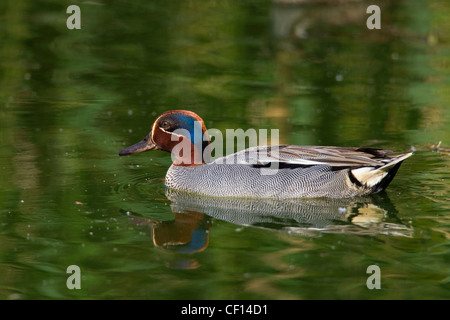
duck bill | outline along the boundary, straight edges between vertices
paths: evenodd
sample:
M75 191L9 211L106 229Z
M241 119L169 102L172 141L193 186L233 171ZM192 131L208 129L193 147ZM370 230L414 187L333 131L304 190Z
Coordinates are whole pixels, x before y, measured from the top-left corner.
M119 152L119 156L123 156L130 155L138 153L157 149L157 148L156 144L148 137L143 140L135 144L124 149Z

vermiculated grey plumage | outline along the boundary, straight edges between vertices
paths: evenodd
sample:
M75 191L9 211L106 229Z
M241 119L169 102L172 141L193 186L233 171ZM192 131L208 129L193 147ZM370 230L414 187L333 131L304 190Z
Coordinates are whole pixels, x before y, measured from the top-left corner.
M356 171L351 171L360 168L381 168L399 158L386 156L387 151L376 149L367 149L327 147L308 147L280 146L276 149L269 146L262 146L248 149L216 160L208 164L188 167L171 165L166 176L166 186L174 189L212 196L223 197L260 198L311 198L324 197L343 198L363 195L380 191L386 187L388 183L383 183L383 179L374 181L374 185L362 183L355 176ZM276 169L270 169L274 164ZM391 174L388 179L393 179Z

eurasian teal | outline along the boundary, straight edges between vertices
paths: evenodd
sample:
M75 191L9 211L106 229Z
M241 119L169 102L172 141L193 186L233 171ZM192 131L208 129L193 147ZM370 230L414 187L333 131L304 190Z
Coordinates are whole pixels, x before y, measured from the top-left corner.
M203 120L194 112L182 110L173 110L161 114L155 121L149 134L141 141L119 152L120 156L152 150L163 150L172 153L174 162L166 174L165 185L171 189L218 197L265 198L316 198L320 197L345 198L380 192L386 188L395 176L403 160L409 157L413 154L389 155L392 151L374 148L360 148L325 146L304 146L286 145L253 147L209 162L210 140ZM189 146L188 152L179 145Z

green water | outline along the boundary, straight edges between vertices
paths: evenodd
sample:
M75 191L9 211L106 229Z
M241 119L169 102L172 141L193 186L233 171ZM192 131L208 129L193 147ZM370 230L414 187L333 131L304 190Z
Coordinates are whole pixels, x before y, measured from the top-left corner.
M381 30L368 30L366 9L371 1L291 5L267 1L71 1L81 7L81 30L68 30L66 24L68 3L54 0L38 1L3 0L0 9L0 299L450 299L450 89L450 4L445 1L377 1L381 9ZM231 202L167 194L162 181L171 162L169 154L157 151L119 158L118 151L144 138L156 116L169 109L192 109L203 118L208 129L280 129L280 143L304 145L373 146L404 152L415 150L414 156L405 161L388 190L377 196L336 203L331 201ZM68 265L80 266L82 288L70 290L66 285ZM381 289L367 289L368 266L379 265ZM430 148L440 142L443 149Z

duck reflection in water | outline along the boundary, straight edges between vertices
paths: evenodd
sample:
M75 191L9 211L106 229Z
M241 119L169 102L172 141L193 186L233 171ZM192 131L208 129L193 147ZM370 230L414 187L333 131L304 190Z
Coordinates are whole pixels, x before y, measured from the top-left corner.
M209 234L211 223L211 218L200 212L189 211L181 212L174 211L174 220L164 221L133 215L128 215L137 225L146 225L150 227L150 233L155 246L169 252L180 254L175 260L169 259L166 263L167 267L178 269L194 269L200 266L197 260L188 257L187 255L201 252L207 248L209 241Z
M385 193L368 197L345 199L330 199L326 198L314 199L250 199L228 198L216 198L192 194L171 189L166 189L166 196L171 202L172 211L176 213L201 212L212 218L232 223L238 225L283 231L292 234L311 236L320 235L320 233L346 233L371 235L386 234L386 235L412 237L412 232L411 228L401 223L397 217L397 212Z
M232 223L238 226L244 226L284 232L294 235L314 237L324 233L340 233L366 235L382 235L412 237L412 228L404 224L398 219L396 210L385 193L367 197L347 199L292 199L288 200L262 199L219 198L197 195L190 193L167 189L166 196L171 202L171 208L174 214L174 219L169 221L163 221L147 218L132 216L139 225L145 224L150 226L154 245L167 251L179 254L184 254L184 258L168 263L169 267L188 269L198 267L199 263L194 259L187 256L204 251L208 246L212 222L215 219Z

